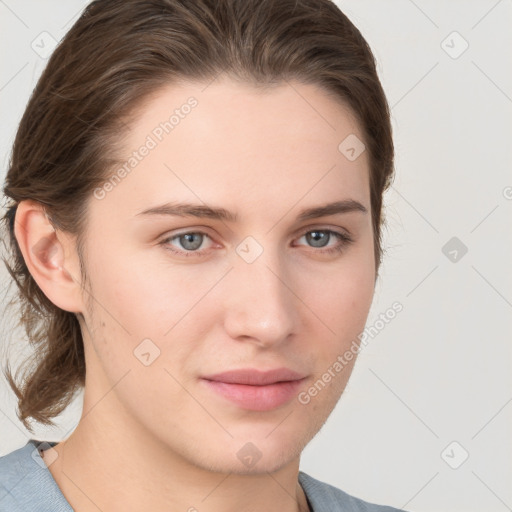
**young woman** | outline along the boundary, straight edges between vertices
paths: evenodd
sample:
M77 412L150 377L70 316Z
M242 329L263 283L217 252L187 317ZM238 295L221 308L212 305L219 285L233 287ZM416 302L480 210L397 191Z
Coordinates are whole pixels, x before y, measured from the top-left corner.
M301 452L323 425L342 394L356 360L358 335L364 330L381 261L382 196L393 176L393 147L388 107L369 47L353 23L329 0L98 0L91 3L55 50L33 93L17 132L4 190L9 202L4 221L11 246L10 269L19 288L20 314L37 358L19 382L5 370L19 401L18 416L32 433L29 420L49 424L83 388L83 412L77 428L61 443L43 443L31 438L24 447L0 458L0 511L8 511L247 511L389 511L398 509L370 504L298 471Z

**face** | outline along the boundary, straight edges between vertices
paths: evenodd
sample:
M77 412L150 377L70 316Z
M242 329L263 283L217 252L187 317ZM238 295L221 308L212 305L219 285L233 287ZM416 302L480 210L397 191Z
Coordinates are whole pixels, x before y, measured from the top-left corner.
M89 290L84 294L83 329L87 370L85 401L94 404L108 392L108 415L119 436L137 431L193 465L217 471L242 473L275 471L296 459L330 414L346 385L356 358L339 360L355 343L365 324L373 296L375 272L367 154L363 151L358 158L348 158L337 148L347 136L364 138L350 111L316 86L290 82L266 91L219 78L209 85L196 83L167 86L145 102L123 139L124 172L115 168L90 199L84 256ZM345 208L314 212L310 210L345 201Z

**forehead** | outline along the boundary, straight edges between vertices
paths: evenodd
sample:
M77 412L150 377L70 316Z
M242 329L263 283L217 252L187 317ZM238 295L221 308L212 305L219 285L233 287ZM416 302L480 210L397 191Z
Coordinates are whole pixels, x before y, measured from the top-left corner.
M284 82L270 88L259 88L222 77L208 84L196 82L173 84L163 87L140 104L134 117L122 135L123 143L119 167L124 166L123 176L108 194L108 201L122 200L124 207L141 211L150 202L178 199L218 203L232 203L234 210L240 209L237 200L260 210L270 203L287 203L289 208L307 195L311 203L320 197L324 202L351 197L362 202L369 196L368 165L366 151L355 160L349 160L339 147L349 137L364 140L360 128L349 108L315 85L292 82Z

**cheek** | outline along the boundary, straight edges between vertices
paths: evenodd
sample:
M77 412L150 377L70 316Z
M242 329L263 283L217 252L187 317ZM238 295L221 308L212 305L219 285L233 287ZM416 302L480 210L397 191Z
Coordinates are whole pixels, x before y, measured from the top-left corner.
M141 382L154 380L154 368L160 368L160 375L165 367L173 373L175 368L180 368L187 374L186 368L192 366L190 354L195 351L209 329L216 310L208 299L208 292L218 280L220 271L207 273L193 272L184 265L169 265L162 256L151 261L149 255L110 252L108 258L97 258L91 265L90 277L93 296L92 342L112 379L119 377L129 369L144 372L140 376ZM147 368L144 362L151 362ZM166 373L165 378L171 379Z
M170 266L162 256L153 257L159 251L155 247L154 254L150 250L118 253L94 262L92 277L94 284L94 295L97 300L110 314L128 332L137 337L163 337L184 315L193 314L193 307L206 292L211 285L207 279L200 279L200 275L195 276L183 266L178 265Z
M359 263L346 261L336 267L332 266L332 271L328 274L324 273L314 278L305 279L301 284L303 301L308 303L321 321L327 326L332 334L339 339L340 334L344 337L347 333L364 327L374 294L374 279L373 262L369 261L365 266Z
M304 294L308 290L304 300L315 314L311 316L310 332L317 340L313 357L315 361L315 389L311 389L311 403L318 407L333 407L346 386L357 358L360 336L365 327L374 292L373 260L369 259L363 266L360 261L353 264L340 265L337 272L332 272L331 278L316 280L314 286L310 280L303 283ZM304 339L304 350L311 350L308 341ZM319 397L312 399L316 392ZM324 384L317 381L323 379Z

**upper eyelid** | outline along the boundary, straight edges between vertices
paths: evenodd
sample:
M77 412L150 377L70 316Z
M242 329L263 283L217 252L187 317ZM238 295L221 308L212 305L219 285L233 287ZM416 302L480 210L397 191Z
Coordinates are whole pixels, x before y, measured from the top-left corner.
M304 234L310 231L317 230L325 230L338 231L340 230L348 234L352 234L350 230L344 227L340 226L327 225L320 222L316 224L312 224L296 229L293 233L295 237L300 233ZM210 236L209 232L212 228L208 226L197 226L199 227L190 226L192 227L176 228L179 232L174 234L161 235L167 237L177 236L190 233L201 233L206 234ZM171 230L166 233L172 233L176 230Z

